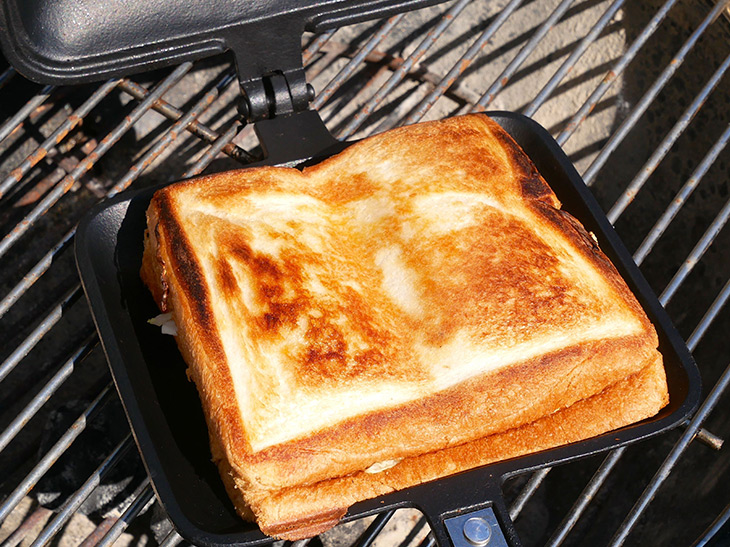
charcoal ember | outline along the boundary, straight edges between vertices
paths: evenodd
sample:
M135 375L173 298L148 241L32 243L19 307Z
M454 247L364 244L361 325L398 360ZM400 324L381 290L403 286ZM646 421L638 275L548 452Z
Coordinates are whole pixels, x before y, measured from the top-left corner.
M37 484L33 492L37 501L41 506L56 511L60 510L67 499L77 491L121 441L129 428L121 404L116 400L107 404L92 418L87 422L85 429ZM100 483L83 503L78 511L94 519L118 517L131 501L133 492L145 478L145 472L136 448L127 452L102 478ZM74 400L59 407L50 413L45 425L38 453L39 459L44 456L87 407L90 401Z

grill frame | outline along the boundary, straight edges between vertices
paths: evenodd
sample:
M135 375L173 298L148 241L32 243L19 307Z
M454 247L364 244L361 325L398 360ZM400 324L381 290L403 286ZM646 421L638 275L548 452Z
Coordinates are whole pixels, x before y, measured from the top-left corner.
M676 301L686 301L686 296L682 294L682 290L686 291L686 287L693 287L693 273L698 262L698 257L706 254L717 248L717 243L713 243L713 239L724 225L725 221L724 214L715 217L716 219L703 233L693 251L687 257L687 262L678 269L676 275L676 280L667 288L662 296L662 301L671 309ZM702 347L700 343L708 333L712 332L715 327L726 317L727 310L725 306L730 292L730 281L727 281L715 295L705 312L688 338L688 344L693 351L699 351L704 360L708 361L708 356L702 354ZM40 317L34 324L39 324L39 329L35 334L26 336L27 347L18 353L15 358L19 364L24 357L21 353L28 353L50 333L57 327L67 315L69 307L60 303L41 310ZM13 293L18 296L6 309L14 308L14 303L20 300L21 296L30 290L36 280L53 265L53 261L68 249L68 242L64 246L63 242L68 240L68 234L48 245L52 250L38 260L34 261L32 270L13 288L24 287ZM38 94L27 103L12 119L2 126L2 133L10 137L18 130L18 120L26 120L54 94L60 91L55 88L40 89ZM595 502L595 491L600 492L600 487L615 474L620 466L618 462L623 459L624 451L620 451L617 456L615 452L608 456L596 475L596 479L588 484L585 494L582 499ZM717 405L717 401L707 397L706 404L698 413L690 426L677 441L678 450L680 455L689 450L687 442L695 435L690 433L695 429L699 437L702 438L702 430L697 428L709 418L712 411ZM550 481L550 474L543 471L533 476L518 496L518 502L513 505L514 518L519 517L521 507L529 507L529 501L541 490L540 486ZM564 143L570 138L574 130L580 128L584 117L599 103L601 93L597 93L599 88L602 92L610 88L601 84L596 90L595 96L586 101L587 107L582 107L573 118L575 125L570 122L566 125L567 136L562 138ZM633 43L641 43L636 49L636 53L640 54L645 46L646 42L661 24L666 14L677 8L679 2L671 2L665 13L658 11L653 14L653 19L645 28L650 30L646 39L642 33ZM726 390L724 382L728 375L728 371L713 372L709 377L708 386L716 385L722 394ZM642 495L637 503L638 515L647 515L645 500L651 500L656 490L653 486ZM672 477L671 472L668 476L665 472L678 462L672 463L671 458L667 458L667 464L660 466L656 471L658 485L666 481L667 476ZM633 513L631 519L621 529L620 533L614 540L614 544L618 544L625 539L625 533L632 530L637 526ZM318 44L314 39L308 46L310 59L316 57L318 48L326 44L327 35L324 35ZM608 84L616 82L622 71L630 64L627 60L623 69L618 72L613 68L606 74L606 78L602 81ZM12 80L12 71L6 70L0 77L0 86L8 85ZM65 356L58 359L62 364L71 361L77 368L81 358L73 357L67 361ZM413 62L411 69L403 71L403 79L411 78L414 72L413 68L419 65ZM84 181L89 175L72 177L74 185ZM222 148L230 142L216 136L216 143ZM6 261L17 256L14 251L0 260ZM168 544L178 540L172 533L168 538ZM137 173L143 172L144 162L139 162ZM626 215L618 215L613 221L621 221ZM698 103L705 102L698 93L696 97ZM191 171L202 168L203 164L191 167ZM39 215L40 222L45 220L47 214ZM232 129L227 129L226 134L226 139L231 135ZM571 511L568 516L582 513L579 511ZM704 434L706 438L712 441L712 434ZM674 221L668 225L670 229L678 222ZM610 473L602 472L607 468L614 470ZM663 144L655 149L657 152L666 145ZM566 526L561 526L558 531L566 530ZM652 267L650 259L645 266ZM77 346L81 349L86 346L82 343ZM681 135L687 128L680 128ZM7 306L7 300L3 300L3 305ZM667 142L672 144L672 139L668 138ZM201 156L201 162L208 158ZM243 128L242 134L246 132L247 128ZM335 34L329 34L329 40ZM646 161L649 167L652 162ZM160 101L152 101L153 105ZM684 112L691 112L690 108ZM38 393L39 398L43 392ZM67 185L72 181L67 180ZM702 364L702 359L697 359ZM708 518L708 523L713 519ZM627 56L620 59L628 59ZM619 63L615 67L620 68ZM702 374L709 374L707 371ZM496 20L492 19L492 24ZM210 154L211 159L214 154ZM70 304L71 308L75 304ZM65 314L61 315L62 310ZM27 179L23 179L26 183Z

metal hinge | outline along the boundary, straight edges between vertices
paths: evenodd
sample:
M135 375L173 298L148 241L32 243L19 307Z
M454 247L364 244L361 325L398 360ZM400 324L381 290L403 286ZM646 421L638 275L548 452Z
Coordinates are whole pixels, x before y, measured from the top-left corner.
M301 38L304 31L304 22L294 14L293 16L283 16L277 17L263 24L251 25L243 32L231 32L226 41L234 55L242 94L239 110L243 118L249 123L253 123L307 110L314 97L314 88L307 83L302 61L301 46Z
M260 78L241 82L242 98L239 104L239 110L242 117L251 123L274 118L279 116L307 110L310 102L314 99L315 90L306 80L303 69L296 69L287 72L281 71L273 71L264 75Z

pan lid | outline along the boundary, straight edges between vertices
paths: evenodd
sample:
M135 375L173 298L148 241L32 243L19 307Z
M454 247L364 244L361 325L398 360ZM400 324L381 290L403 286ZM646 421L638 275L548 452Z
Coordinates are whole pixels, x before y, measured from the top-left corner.
M301 38L304 31L319 32L333 28L439 3L444 0L81 0L0 0L0 45L7 59L22 74L35 82L57 84L76 84L123 76L198 59L231 50L234 54L242 90L247 100L243 104L244 115L252 122L293 111L306 110L313 94L304 77L301 55Z

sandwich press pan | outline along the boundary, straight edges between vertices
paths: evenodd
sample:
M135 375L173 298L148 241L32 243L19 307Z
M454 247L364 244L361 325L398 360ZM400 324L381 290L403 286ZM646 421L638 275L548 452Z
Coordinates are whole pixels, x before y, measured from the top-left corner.
M316 32L438 3L444 0L208 0L201 2L174 0L0 0L0 48L19 73L39 83L63 84L89 82L177 64L230 50L235 60L242 93L241 114L255 124L268 165L294 165L322 159L348 146L333 139L315 111L307 110L314 90L306 83L301 56L301 36L304 31ZM207 431L197 390L186 378L185 365L172 338L146 322L159 313L140 276L146 208L156 188L121 194L98 205L81 222L76 233L77 265L110 368L144 462L157 495L179 533L193 544L208 546L270 544L254 524L239 519L225 491L209 452ZM594 233L656 327L667 375L671 403L655 417L597 437L468 471L353 505L344 520L401 507L417 507L425 514L441 547L484 544L518 546L519 542L502 497L501 484L508 476L561 463L635 442L680 424L699 405L700 376L688 349L598 205L559 146L536 122L517 114L495 112L490 114L527 153L568 211Z
M210 546L238 544L255 545L269 541L254 525L240 520L227 496L209 452L206 426L195 386L187 380L184 363L172 337L160 334L160 329L146 323L159 312L139 276L146 223L145 212L156 187L119 195L98 205L79 225L76 240L77 264L111 370L141 452L159 498L179 533L194 544ZM530 119L514 113L493 112L489 114L526 152L568 211L596 235L604 252L609 256L656 327L667 374L670 402L657 416L598 437L468 471L353 505L344 520L399 507L416 507L425 514L441 547L468 545L467 535L488 533L508 546L520 545L500 492L500 484L511 475L550 466L632 443L671 428L685 419L698 405L700 394L699 374L688 349L598 205L561 149L544 129ZM330 138L317 143L331 150L345 147ZM310 135L324 135L325 128L313 126ZM280 163L293 158L273 155L278 159L266 163ZM319 120L317 113L309 111L309 120Z

